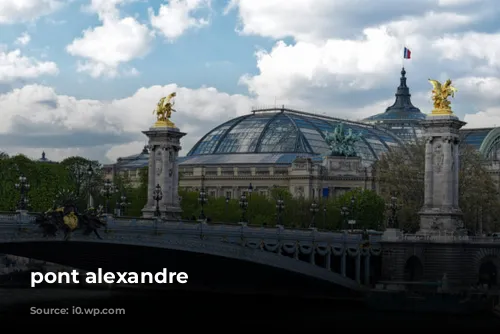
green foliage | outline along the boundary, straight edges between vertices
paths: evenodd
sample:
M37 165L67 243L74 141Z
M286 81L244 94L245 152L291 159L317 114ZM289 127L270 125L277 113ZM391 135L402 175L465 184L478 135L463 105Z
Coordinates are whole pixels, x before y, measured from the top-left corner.
M0 202L0 211L14 211L20 198L20 192L14 187L22 173L26 177L27 181L30 185L30 189L28 193L28 197L30 201L30 210L40 212L52 207L52 201L56 198L58 191L71 188L71 177L65 168L58 164L51 164L43 162L33 161L22 155L0 159L0 195L2 199Z
M58 202L75 197L80 211L87 207L89 189L93 197L95 205L105 204L106 199L100 192L103 180L100 165L80 157L71 157L58 164L34 161L20 155L19 156L0 158L0 211L14 211L20 195L14 186L22 172L31 186L28 196L31 204L31 211L43 212L52 207L54 201ZM281 215L281 223L287 227L306 228L311 224L313 215L310 210L312 201L299 198L295 200L285 188L273 187L268 197L255 193L248 198L248 208L245 216L250 225L265 226L275 226L278 221L276 202L279 198L283 199L285 207ZM356 197L355 206L351 218L358 221L357 228L376 228L382 224L384 203L382 199L372 191L355 190L337 198L332 198L320 201L315 218L315 224L319 229L334 230L342 228L341 206L350 206L350 196ZM116 176L114 180L116 191L109 199L110 213L114 208L124 194L130 204L126 208L125 216L140 216L147 199L148 168L143 168L140 172L139 184L133 184L127 177ZM231 199L227 204L224 197L217 198L209 197L204 209L205 214L214 223L236 223L241 221L242 213L238 199ZM183 219L199 218L201 210L197 192L180 191ZM90 184L87 172L90 163L94 171Z
M394 149L384 155L375 165L376 174L381 196L388 200L392 195L396 196L401 207L397 214L400 227L412 232L419 229L419 220L418 211L423 207L424 193L425 147L424 141L419 143L407 145L405 149ZM480 223L484 224L483 228L487 230L495 230L496 218L500 213L499 199L495 185L485 165L485 160L475 148L468 146L460 147L459 194L459 204L464 214L464 220L466 227L472 230L477 230Z
M319 229L330 230L337 230L342 228L342 218L340 212L342 206L350 206L350 200L353 195L355 199L354 210L349 218L357 221L356 228L376 229L383 225L385 206L384 200L374 192L369 190L353 190L337 198L331 198L318 204L318 211L315 216L315 224ZM253 194L248 198L247 220L250 225L265 226L273 226L277 224L277 218L276 199L281 197L284 201L285 207L282 213L282 224L287 227L300 228L306 228L310 226L313 216L310 210L312 201L299 198L295 199L284 189L273 188L269 197ZM204 206L204 213L213 222L236 223L241 221L242 211L239 205L239 200L231 199L227 204L224 197L217 198L209 197L207 202ZM198 218L201 212L201 207L198 201L198 192L181 192L183 213L182 218L187 219Z

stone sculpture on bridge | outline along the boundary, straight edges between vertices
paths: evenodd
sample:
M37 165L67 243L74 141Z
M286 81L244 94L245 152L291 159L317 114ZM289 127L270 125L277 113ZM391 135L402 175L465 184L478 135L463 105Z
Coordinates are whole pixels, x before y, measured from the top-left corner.
M36 217L35 223L42 229L44 236L56 236L58 231L62 230L64 234L64 240L69 240L73 231L80 229L83 230L83 235L89 235L93 232L99 239L102 239L97 230L107 224L101 219L102 211L96 210L92 208L88 209L84 214L78 214L75 209L75 206L70 203L68 203L62 207L54 208Z
M180 139L186 134L181 132L169 119L173 111L174 102L171 100L176 96L176 92L169 95L161 99L158 104L155 112L157 116L157 122L147 131L142 132L149 138L148 149L149 147L148 192L148 200L142 211L144 217L154 217L157 211L155 201L153 196L156 186L159 185L163 193L163 196L159 204L160 214L162 218L176 219L180 217L181 208L180 207L178 191L178 165L177 158L181 148L180 143Z
M176 111L173 107L175 103L172 99L176 96L175 91L167 96L160 99L157 105L157 107L153 112L157 117L157 122L155 123L155 127L166 127L175 128L175 124L170 120L172 113Z

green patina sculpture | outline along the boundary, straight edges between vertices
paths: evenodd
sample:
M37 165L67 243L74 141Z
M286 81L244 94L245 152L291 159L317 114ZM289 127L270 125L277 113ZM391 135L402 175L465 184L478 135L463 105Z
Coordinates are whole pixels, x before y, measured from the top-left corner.
M325 133L326 137L325 139L331 150L330 155L335 156L354 157L358 155L355 148L355 143L361 139L361 134L354 134L352 129L344 130L343 123L338 124L332 133L327 132Z

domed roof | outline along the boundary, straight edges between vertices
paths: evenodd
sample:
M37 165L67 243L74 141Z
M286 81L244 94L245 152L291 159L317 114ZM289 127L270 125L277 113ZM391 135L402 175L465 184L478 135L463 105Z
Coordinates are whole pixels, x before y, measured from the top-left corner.
M345 130L351 129L355 133L362 134L362 140L356 143L358 155L367 161L373 161L378 159L380 154L390 149L390 147L400 145L401 141L393 134L375 126L356 122L349 121L287 109L283 108L255 110L250 114L232 119L222 124L210 131L197 142L181 163L186 164L202 163L206 164L241 163L249 162L258 163L290 163L297 155L304 156L314 156L326 154L330 150L325 140L326 132L333 132L336 126L343 122Z
M417 107L413 106L411 99L411 95L409 92L409 88L406 83L406 72L404 68L402 68L400 82L400 84L395 95L396 99L393 105L387 108L385 112L371 116L362 121L369 122L385 122L405 120L422 120L426 118L426 114L422 113Z
M141 153L125 157L121 157L117 159L117 161L116 165L118 169L123 170L131 169L132 170L146 166L148 166L149 158L149 154L148 147L146 146L145 145Z

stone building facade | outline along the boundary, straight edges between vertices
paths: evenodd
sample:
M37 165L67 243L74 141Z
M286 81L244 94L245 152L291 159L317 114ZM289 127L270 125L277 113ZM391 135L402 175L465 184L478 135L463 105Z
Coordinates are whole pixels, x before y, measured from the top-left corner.
M353 188L376 189L372 168L373 164L385 152L415 141L422 136L426 115L412 104L405 70L403 68L395 96L395 102L381 113L356 122L279 107L254 110L250 113L225 122L210 131L198 141L184 157L180 151L179 166L179 189L199 190L203 184L209 195L236 198L249 189L250 183L256 192L267 193L274 187L284 187L296 196L311 198L335 196ZM464 128L459 131L461 145L469 145L475 148L488 159L487 166L494 180L500 182L500 128ZM325 158L328 154L329 148L326 142L326 134L342 123L345 129L362 134L362 140L355 145L359 162L345 161L335 161L329 171L325 172ZM117 163L105 166L106 177L112 180L116 174L125 175L136 185L140 180L140 169L148 165L148 151L146 147L141 153L118 159Z

